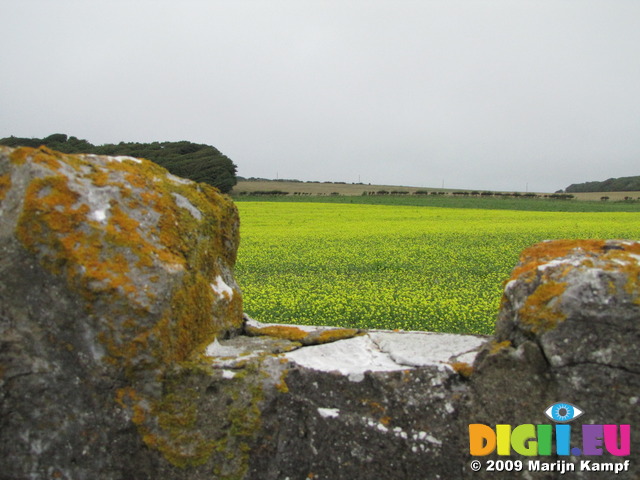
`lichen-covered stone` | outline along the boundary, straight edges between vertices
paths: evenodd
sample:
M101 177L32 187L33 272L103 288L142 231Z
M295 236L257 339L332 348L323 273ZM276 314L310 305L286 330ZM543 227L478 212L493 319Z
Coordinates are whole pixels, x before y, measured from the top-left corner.
M496 328L496 341L510 340L517 345L526 340L535 340L552 366L561 367L582 363L590 363L625 368L640 372L640 359L637 355L637 345L629 340L640 333L640 243L626 241L606 240L564 241L544 242L524 251L519 265L506 285L502 310Z
M364 330L348 328L324 327L297 325L267 324L263 324L247 317L245 324L245 334L252 336L266 336L298 342L304 345L313 345L333 342L337 340L351 338L357 335L364 334Z
M605 240L544 242L525 251L506 286L494 338L422 332L391 332L264 324L242 317L240 293L231 273L238 241L238 217L232 204L213 189L173 177L155 165L137 159L64 155L44 149L0 149L0 478L129 480L167 478L179 480L386 479L514 478L514 471L470 471L468 424L549 424L544 412L553 402L571 402L586 412L571 425L576 432L582 424L631 424L632 454L628 457L599 456L597 461L632 463L622 478L639 477L640 373L640 243ZM523 478L554 480L558 473L523 471ZM528 457L491 455L480 460L521 460L526 464ZM571 478L603 478L602 472L578 471Z
M494 339L486 345L475 362L468 404L470 421L491 425L532 423L537 424L552 423L543 413L551 404L562 401L577 405L585 414L571 423L573 431L579 431L582 424L631 424L631 446L640 444L640 412L638 408L640 385L640 243L620 240L560 240L543 242L524 251L505 288ZM632 456L616 458L606 454L597 461L616 462L630 460L631 468L624 478L636 478L640 473L637 450L632 446ZM571 478L601 478L602 472L580 471ZM502 477L494 474L475 474L483 478L513 478L509 473ZM535 478L558 478L553 474L539 473ZM576 442L580 445L580 435L576 434Z
M211 363L227 382L253 387L260 377L261 394L257 403L259 422L255 422L253 434L246 437L249 448L244 475L238 478L271 480L305 478L327 479L380 478L398 479L417 478L461 478L462 464L451 460L461 453L459 433L466 428L460 415L468 382L456 369L455 365L469 365L486 339L478 336L417 332L364 331L355 336L338 334L324 342L313 341L306 344L280 338L292 325L282 325L282 331L249 319L245 328L253 336L224 340L211 349ZM325 327L303 327L304 335L296 335L297 339L317 339L321 334L332 330ZM260 372L257 376L241 378L250 364L249 372Z
M173 463L199 462L208 443L193 432L190 447L171 449L178 436L189 437L189 423L176 408L181 404L167 393L165 376L179 365L196 362L212 339L240 330L242 323L242 296L232 274L239 237L237 212L232 202L212 187L180 179L149 161L132 158L64 154L46 149L0 147L0 448L0 470L6 478L134 478L117 472L143 471L158 459L145 453L157 448ZM169 428L184 419L184 424Z

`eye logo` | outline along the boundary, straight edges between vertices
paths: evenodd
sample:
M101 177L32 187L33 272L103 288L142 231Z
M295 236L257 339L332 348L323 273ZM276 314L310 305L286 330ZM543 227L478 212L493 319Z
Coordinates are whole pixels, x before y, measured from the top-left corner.
M545 411L545 415L555 422L564 423L570 422L574 420L580 416L584 413L581 409L576 406L566 402L558 402L548 407Z

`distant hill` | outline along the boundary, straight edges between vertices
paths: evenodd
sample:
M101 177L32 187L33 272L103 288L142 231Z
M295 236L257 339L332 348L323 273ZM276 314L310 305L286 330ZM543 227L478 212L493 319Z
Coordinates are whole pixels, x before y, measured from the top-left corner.
M565 191L569 193L594 192L601 192L640 191L640 176L613 178L600 182L596 181L577 184L573 184L567 187Z
M235 164L213 146L198 144L186 141L172 142L130 143L108 144L96 146L85 140L63 134L54 134L44 138L20 138L12 136L0 140L0 144L12 147L24 146L37 148L42 145L66 153L90 153L102 155L122 155L148 159L162 166L175 175L215 186L225 193L229 193L237 181L236 173L237 169Z

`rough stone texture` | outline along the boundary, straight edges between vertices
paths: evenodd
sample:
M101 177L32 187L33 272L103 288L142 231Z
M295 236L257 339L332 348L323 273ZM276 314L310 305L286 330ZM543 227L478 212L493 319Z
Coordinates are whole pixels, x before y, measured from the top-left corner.
M596 461L631 461L631 470L615 478L639 478L638 438L640 385L639 336L639 243L619 241L548 241L526 250L507 284L494 338L420 332L396 332L265 324L241 316L241 296L231 272L239 239L235 207L213 189L172 177L157 166L137 159L63 155L43 149L0 149L0 479L247 479L268 480L385 478L390 479L560 478L558 473L471 472L468 424L551 424L543 413L550 404L566 400L586 413L571 424L575 432L583 424L631 424L632 455L617 459L605 454ZM570 478L611 478L601 472L574 472ZM529 460L522 456L499 457L494 454L479 460L498 459ZM536 458L553 462L557 457Z
M447 478L459 478L462 473L462 464L449 461L460 454L459 430L465 431L466 425L458 425L467 382L461 371L465 372L486 339L479 336L453 335L422 332L399 332L377 331L359 332L345 339L343 329L303 327L313 338L324 337L328 342L306 346L291 341L288 348L279 347L280 354L256 356L256 347L247 345L247 338L254 342L277 341L273 337L239 337L220 342L213 350L212 364L229 383L238 382L238 377L253 361L264 378L260 403L260 423L253 434L245 478L260 479ZM271 327L248 319L248 331L267 330ZM280 326L285 329L298 327Z
M150 162L127 157L69 156L42 148L0 149L0 475L2 478L151 478L158 458L148 453L156 449L188 461L196 454L175 445L177 437L165 426L181 414L161 408L167 403L166 373L192 358L216 337L238 330L242 323L241 294L231 274L238 244L238 215L232 203L212 188L167 175L167 171Z
M586 413L571 423L575 436L573 446L581 446L580 428L584 424L631 424L631 456L617 458L608 454L594 460L610 462L631 460L631 470L618 478L638 478L640 474L638 450L640 417L640 349L640 242L593 240L582 241L562 240L541 243L524 251L519 262L506 286L495 335L478 356L469 397L469 418L477 423L495 424L552 423L543 413L550 404L562 401L576 405ZM603 472L574 472L571 478L602 478ZM565 460L595 459L593 457L565 457ZM535 478L557 478L557 474L552 474ZM502 478L494 474L485 478ZM504 478L513 478L505 473Z

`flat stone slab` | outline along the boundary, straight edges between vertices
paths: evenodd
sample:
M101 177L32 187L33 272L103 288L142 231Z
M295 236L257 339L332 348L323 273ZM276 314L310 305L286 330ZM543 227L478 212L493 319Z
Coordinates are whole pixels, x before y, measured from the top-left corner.
M217 340L207 347L206 352L215 367L228 368L239 367L248 360L267 355L278 356L304 368L325 372L335 372L347 376L353 381L362 381L366 372L385 372L406 370L423 367L430 367L453 372L452 363L472 364L478 352L489 337L427 332L413 332L378 330L368 331L321 326L304 326L280 324L267 324L245 317L245 332L250 334L226 340ZM280 337L283 332L299 332L305 332L301 338L326 339L324 344L305 344ZM276 338L268 334L275 333Z
M253 337L241 335L228 340L217 341L217 339L206 348L205 355L210 358L212 366L224 368L242 368L248 361L262 356L275 355L293 350L299 348L301 344L283 339L265 336L261 337Z
M428 332L404 332L372 331L369 335L374 343L384 352L388 353L395 362L400 364L418 367L439 364L448 364L456 362L462 362L472 364L481 345L485 343L489 337L476 335L464 335Z
M360 336L321 345L303 347L284 354L285 358L303 367L326 372L334 371L347 376L353 381L359 381L363 379L366 372L397 371L430 366L453 371L451 364L457 362L472 364L481 346L486 341L486 337L478 336L415 332L372 331Z

